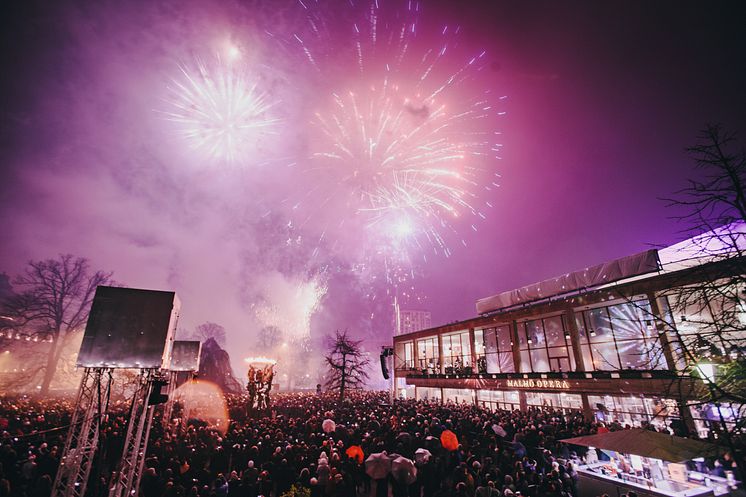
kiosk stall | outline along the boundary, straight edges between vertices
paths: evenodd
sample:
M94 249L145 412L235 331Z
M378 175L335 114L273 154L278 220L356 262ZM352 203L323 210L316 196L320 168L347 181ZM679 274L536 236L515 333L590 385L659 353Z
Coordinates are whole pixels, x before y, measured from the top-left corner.
M588 448L584 460L577 468L580 495L596 495L607 494L614 497L634 490L639 497L705 497L727 495L738 486L731 472L724 472L725 478L710 473L704 462L705 458L715 458L724 451L721 447L705 442L637 428L562 440L562 442Z

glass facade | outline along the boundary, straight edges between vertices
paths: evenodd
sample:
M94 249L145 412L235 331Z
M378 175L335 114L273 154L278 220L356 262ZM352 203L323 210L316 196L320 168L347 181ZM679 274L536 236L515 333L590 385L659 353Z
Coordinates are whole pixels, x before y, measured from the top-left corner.
M477 403L482 407L493 410L497 409L512 410L520 409L519 391L484 390L477 390Z
M433 336L417 340L419 367L421 371L432 374L440 371L440 364L438 340L437 336Z
M658 338L649 302L645 299L636 301L595 308L576 313L581 349L586 371L610 371L623 369L642 370L667 369L663 348Z
M556 314L511 324L501 324L494 327L475 329L473 344L467 330L441 335L443 351L439 350L439 337L433 336L396 344L396 369L415 369L432 374L514 373L570 372L578 370L567 324L567 314ZM578 341L585 371L652 370L666 370L668 365L653 313L648 298L638 298L633 301L576 310L574 314L578 330ZM721 306L712 311L712 304L687 307L682 311L668 310L669 297L656 299L665 323L675 365L679 368L685 367L685 346L690 356L694 348L698 352L704 342L708 351L715 355L734 354L746 345L746 312L734 312L727 326L734 330L717 339L705 340L704 335L717 333L711 319L714 312L722 312ZM515 366L512 326L516 332L520 369ZM739 301L737 309L743 309L743 304Z
M528 406L549 407L564 411L571 410L582 411L582 397L578 394L557 393L537 392L526 392L526 400Z
M444 374L465 374L464 368L471 368L471 348L469 342L469 331L464 331L441 336L442 337Z
M609 423L613 422L634 427L638 427L647 422L661 429L667 428L672 419L680 419L678 407L675 400L656 397L620 396L613 396L609 395L601 396L588 395L588 400L597 420Z
M546 372L551 371L566 372L575 370L575 362L570 341L565 329L563 316L557 315L518 323L518 329L519 347L521 359L521 372Z
M406 369L414 369L415 366L414 361L414 342L404 342L404 363Z
M723 402L718 406L710 403L690 402L689 409L694 422L695 428L698 434L702 438L707 438L712 430L715 439L722 428L724 423L728 430L732 432L738 421L746 418L746 405L729 402Z
M474 344L473 344L476 363L476 373L487 373L486 366L485 348L484 339L484 330L480 329L476 329L474 332Z
M412 385L408 385L405 378L397 378L395 383L396 387L396 394L399 398L406 399L410 399L415 397L415 387Z
M668 313L672 318L677 333L670 333L672 346L680 368L686 367L687 357L696 356L717 356L724 357L736 355L746 348L746 304L738 294L739 289L734 285L721 282L712 282L700 287L687 287L670 292L665 300L670 309Z
M483 339L485 359L484 359L482 372L487 373L507 373L516 372L513 356L513 343L511 335L511 325L507 324L481 330Z
M414 361L414 341L408 341L406 342L398 342L395 347L394 362L394 366L396 370L407 369L414 369L415 366Z
M418 369L424 372L452 374L495 373L524 373L567 372L578 370L567 324L567 314L557 314L515 323L520 368L516 368L511 323L475 330L472 344L467 330L442 335L442 357L437 336L423 338L413 342L397 342L397 369ZM669 369L656 325L656 320L647 297L630 302L625 302L579 310L574 313L578 331L578 341L585 371L656 370ZM698 309L697 318L683 314L677 325L683 335L701 336L703 332L699 324L703 318L704 310ZM740 346L740 337L714 348L731 351ZM659 305L666 321L671 317L664 299L659 299ZM472 349L477 363L472 364ZM672 337L669 331L669 342L677 342ZM415 345L417 349L417 361L415 361Z
M444 402L465 403L473 404L475 399L475 391L471 389L466 389L444 388L443 390Z
M442 393L440 388L422 387L416 387L416 399L421 400L442 401Z

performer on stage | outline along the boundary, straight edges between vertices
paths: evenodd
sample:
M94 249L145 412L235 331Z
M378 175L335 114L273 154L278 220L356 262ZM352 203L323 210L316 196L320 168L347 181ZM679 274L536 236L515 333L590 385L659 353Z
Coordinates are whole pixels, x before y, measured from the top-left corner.
M275 361L270 359L260 358L246 360L249 364L247 389L248 393L247 412L250 416L255 413L268 413L271 407L270 396L274 374L274 369Z

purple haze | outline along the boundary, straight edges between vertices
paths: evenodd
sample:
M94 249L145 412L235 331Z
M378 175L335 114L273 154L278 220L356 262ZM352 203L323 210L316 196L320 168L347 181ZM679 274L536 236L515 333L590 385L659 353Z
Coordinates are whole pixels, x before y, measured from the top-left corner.
M72 4L29 2L3 7L2 54L1 216L4 236L0 252L0 271L17 274L26 261L68 252L90 258L95 267L114 270L116 279L131 287L176 290L183 302L181 327L188 329L208 320L224 324L235 368L251 353L257 330L274 321L294 329L308 325L316 338L343 327L366 339L372 351L389 339L390 286L373 262L360 269L361 254L349 249L351 234L336 223L322 239L323 222L289 226L295 204L309 188L298 168L316 139L307 126L315 105L344 78L348 68L339 67L320 77L289 41L294 33L308 32L307 13L297 1L237 2L89 2ZM459 235L449 240L453 255L417 257L414 293L425 300L403 305L431 309L435 324L473 316L475 299L680 238L679 228L658 197L670 195L694 173L683 151L704 124L714 121L744 133L746 40L741 25L743 4L620 3L572 2L421 2L418 25L428 34L445 25L461 27L456 50L470 55L486 49L487 61L479 77L498 95L507 95L504 118L494 122L501 133L502 157L485 168L501 174L500 188L486 194L492 207L480 223L470 217L453 224ZM279 102L277 132L260 136L252 146L252 161L238 166L217 167L187 149L160 115L180 63L224 50L227 45L239 47L242 57L256 68L257 85ZM342 50L349 41L336 25L355 17L346 2L322 2L321 12L328 12L330 51ZM317 283L326 291L309 324L288 308L311 299ZM403 11L406 1L378 0L389 13ZM335 250L334 238L344 239L344 251Z

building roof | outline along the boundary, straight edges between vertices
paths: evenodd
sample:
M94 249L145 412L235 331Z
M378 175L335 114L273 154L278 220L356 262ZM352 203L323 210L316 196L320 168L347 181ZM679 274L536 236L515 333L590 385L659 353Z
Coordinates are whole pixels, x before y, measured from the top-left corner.
M394 340L400 340L405 337L423 336L435 332L453 332L475 327L495 324L498 315L511 314L511 319L524 314L536 306L545 304L558 310L563 305L579 305L587 295L599 293L603 295L602 299L611 300L611 289L641 282L650 282L643 291L655 291L668 285L697 281L704 273L691 273L690 270L715 266L721 267L720 271L737 271L742 274L746 265L741 262L746 259L746 223L736 223L694 237L670 246L649 250L529 285L477 300L477 316L447 323L420 331L398 335ZM691 276L682 277L683 272ZM637 286L637 291L644 287Z
M673 462L683 462L699 457L716 457L721 451L718 446L702 441L679 437L638 428L578 437L560 440L565 443L598 448L604 450L609 450L626 454L630 454Z
M566 274L478 300L476 306L478 314L485 314L517 305L521 305L579 290L592 288L631 277L659 271L660 267L657 250L652 249L643 252L604 263Z
M744 254L746 250L746 223L736 222L695 236L671 246L648 250L552 278L516 289L504 292L477 300L476 305L477 313L481 315L578 291L586 291L601 288L606 285L634 278L644 278L654 274L669 273Z

